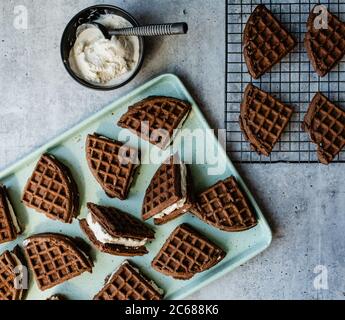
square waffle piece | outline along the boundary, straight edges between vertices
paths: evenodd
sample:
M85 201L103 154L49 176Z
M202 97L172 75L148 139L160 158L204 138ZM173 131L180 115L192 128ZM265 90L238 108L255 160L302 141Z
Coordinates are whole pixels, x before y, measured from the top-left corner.
M142 275L139 269L133 266L126 260L112 275L110 275L105 285L101 290L94 298L94 300L162 300L163 296L163 290L159 289L157 285L152 281L148 279Z
M320 162L327 165L338 155L345 145L345 111L326 98L322 93L318 92L314 97L305 116L302 126L303 130L309 133L311 139L317 146L317 153Z
M281 61L289 52L293 50L297 43L294 38L285 28L264 5L258 5L249 18L244 31L244 37L243 41L244 45L244 56L249 72L254 79L257 79L267 72L275 65Z
M192 210L192 213L205 222L221 230L229 232L234 232L247 230L256 226L257 224L257 220L246 198L242 192L234 177L228 177L230 178L218 182L196 197L197 198L196 203Z
M143 100L128 108L128 112L122 116L118 123L118 126L129 130L143 139L157 146L162 149L166 149L173 141L176 135L178 130L182 128L183 124L186 120L192 108L189 103L181 100L169 97L164 97L154 96Z
M37 164L32 175L28 180L23 193L22 200L27 207L35 209L36 211L44 214L51 219L67 223L72 223L73 219L78 215L79 205L79 195L77 186L71 174L70 170L53 156L45 153L40 159Z
M87 136L86 147L86 156L89 167L93 175L109 197L114 198L116 197L122 200L126 200L136 170L139 165L139 152L133 148L131 148L117 141L95 134Z
M269 156L275 145L279 140L281 136L292 116L293 112L293 108L282 103L272 96L249 83L245 91L241 106L240 117L240 125L243 133L246 140L250 142L252 149L258 153L267 156Z
M309 16L307 24L307 32L305 38L305 46L310 60L314 69L319 76L323 77L329 73L340 61L345 56L345 23L329 11L327 11L327 21L322 21L322 16L315 6ZM322 23L328 23L323 27Z
M183 224L175 229L152 262L152 266L156 271L179 280L187 280L193 277L195 274L203 272L215 266L225 257L226 253L216 245L187 224Z
M43 291L51 288L80 275L85 272L92 272L93 263L87 255L69 238L63 235L49 233L43 234L35 235L26 239L23 243L26 257L29 264L30 268L34 274L39 289Z
M23 300L25 291L24 289L28 284L17 282L19 279L18 271L24 266L19 257L19 249L17 246L12 252L8 251L3 252L0 256L0 300L7 300L5 301L14 300Z

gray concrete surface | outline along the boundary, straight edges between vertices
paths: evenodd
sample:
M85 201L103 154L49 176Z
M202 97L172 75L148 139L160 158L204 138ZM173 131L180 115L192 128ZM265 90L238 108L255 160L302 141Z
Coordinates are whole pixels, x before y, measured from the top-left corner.
M197 100L214 128L223 127L224 103L224 0L120 0L116 1L68 0L7 0L0 3L0 107L2 118L0 122L0 167L3 168L59 134L145 81L164 72L173 72L182 78ZM190 297L196 299L345 299L345 263L344 259L345 201L344 165L323 166L319 165L243 165L238 167L260 203L274 230L274 241L267 251L227 276ZM59 51L60 38L66 24L75 13L87 6L103 2L114 3L132 12L141 23L186 20L190 26L190 34L186 37L157 39L148 42L148 50L143 69L134 81L120 90L111 92L99 92L84 88L72 80L62 66ZM15 18L14 7L23 4L28 10L28 30L14 29L13 22ZM321 289L314 286L315 278L321 269L323 278Z

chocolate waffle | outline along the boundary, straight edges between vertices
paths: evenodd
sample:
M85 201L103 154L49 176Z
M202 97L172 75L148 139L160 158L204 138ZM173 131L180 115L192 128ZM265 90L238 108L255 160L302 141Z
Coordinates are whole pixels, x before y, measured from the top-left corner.
M23 264L18 256L18 246L12 252L6 251L0 255L0 300L22 300L24 297L25 289L24 291L25 284L18 281L20 277L19 271Z
M118 123L119 126L123 128L128 129L143 139L165 150L172 142L177 132L183 125L191 110L191 105L187 102L178 99L167 97L158 97L154 96L139 102L129 108L127 113L122 116Z
M339 18L327 10L327 21L322 21L322 15L317 10L314 14L315 6L310 14L307 24L307 32L305 38L305 44L308 55L313 67L319 76L323 77L329 73L340 61L345 56L345 23L339 20ZM323 25L322 22L327 24Z
M305 116L302 126L303 130L309 133L312 141L317 145L317 150L319 161L324 164L329 164L338 155L345 145L345 111L334 104L321 93L319 91L314 97Z
M21 228L20 227L12 206L9 200L7 192L6 187L0 184L0 244L12 241L16 239L21 232Z
M26 206L46 215L49 219L58 220L67 223L72 223L73 218L78 215L79 203L79 193L75 182L68 168L51 155L45 154L39 160L34 171L26 184L22 199L23 202Z
M80 225L82 229L96 248L103 252L114 255L121 256L140 256L149 253L145 246L147 242L154 239L154 232L141 221L128 214L124 213L113 207L105 207L90 203L87 204L89 212L87 219L80 220ZM100 230L102 231L101 235L96 232Z
M24 243L25 254L31 269L34 274L39 289L43 291L53 287L80 275L85 272L92 272L93 263L87 255L69 238L63 235L46 233L48 234L43 234L35 235L26 239Z
M177 218L188 211L192 205L192 201L190 183L190 175L187 166L180 161L178 155L176 155L171 157L163 163L153 177L145 195L142 212L143 219L147 220L153 217L155 218L154 223L160 225Z
M291 118L293 113L292 107L285 105L272 96L251 84L249 84L246 88L241 106L240 119L240 125L243 133L246 140L250 142L252 149L258 153L267 156L269 156L275 145L278 141Z
M114 198L116 197L122 200L127 198L130 187L133 180L136 168L139 166L139 156L138 151L133 148L128 147L117 141L95 134L93 135L88 135L86 143L86 156L89 167L93 175L109 197Z
M221 261L225 257L226 253L216 245L202 235L200 234L187 224L183 224L175 229L152 262L152 266L156 271L179 280L187 280L193 277L195 274L203 272L213 267Z
M237 183L234 177L228 178L215 184L199 195L198 194L196 204L191 211L192 213L205 222L221 230L232 232L243 231L252 228L257 225L257 220L246 198Z
M139 269L133 266L127 261L126 261L112 274L106 282L104 287L94 298L94 300L160 300L163 298L163 294L159 288L150 280L141 274Z
M285 28L264 5L258 5L251 15L246 25L244 32L244 56L249 72L254 79L257 79L270 70L275 65L281 61L289 52L293 50L297 43L293 36Z

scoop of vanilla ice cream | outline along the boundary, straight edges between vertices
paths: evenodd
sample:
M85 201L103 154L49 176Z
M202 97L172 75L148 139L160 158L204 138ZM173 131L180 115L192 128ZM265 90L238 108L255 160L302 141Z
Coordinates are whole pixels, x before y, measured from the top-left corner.
M102 84L106 84L123 75L130 72L134 67L136 62L134 59L135 52L132 42L126 37L121 37L113 36L110 40L105 38L102 32L95 25L89 24L85 24L80 26L77 32L77 39L70 53L69 61L72 69L78 76L90 82Z

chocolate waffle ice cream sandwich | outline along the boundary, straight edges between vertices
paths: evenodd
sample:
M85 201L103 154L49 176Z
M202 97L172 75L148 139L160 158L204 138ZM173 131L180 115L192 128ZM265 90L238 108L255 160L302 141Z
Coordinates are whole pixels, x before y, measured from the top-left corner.
M302 126L303 130L309 133L311 139L317 146L317 153L320 162L327 165L334 160L334 159L345 146L345 111L333 103L321 93L319 91L314 97L305 116Z
M121 256L139 256L147 254L148 252L145 246L150 240L154 240L154 232L142 222L133 217L128 214L124 213L113 207L105 207L90 203L87 204L89 212L87 218L80 221L80 225L82 229L96 248L103 252L114 255Z
M77 187L69 169L52 155L46 154L41 157L36 166L32 175L28 180L23 193L22 200L27 207L35 209L36 211L44 214L51 219L67 223L72 223L72 220L78 215L79 205L79 195Z
M258 5L251 15L246 25L244 32L244 56L249 72L254 79L257 79L270 70L275 65L279 63L289 52L293 50L297 43L293 36L291 35L277 18L263 5Z
M7 191L5 186L0 184L0 244L12 241L16 239L18 235L22 232L21 228L19 224L15 213L8 197Z
M234 177L230 177L217 183L206 190L196 197L196 203L191 210L192 213L205 222L223 231L232 232L243 231L255 227L257 224L257 220L246 198L242 192Z
M125 261L113 274L109 276L104 287L101 290L94 298L94 300L161 300L164 294L163 290L159 288L156 284L141 273L139 269L127 261Z
M187 166L179 159L178 155L174 155L164 162L155 174L146 192L143 205L142 214L144 220L147 220L153 217L155 224L159 225L164 224L172 220L177 218L188 211L191 207L193 202L191 192L190 174Z
M116 197L122 200L126 199L134 177L135 172L139 164L139 153L136 149L126 146L120 142L95 134L87 136L86 147L86 156L89 167L93 175L109 197L114 198Z
M328 11L324 16L314 7L309 16L307 24L307 32L305 38L305 46L310 60L314 69L320 77L324 77L326 75L338 64L345 54L345 23L340 20L337 16Z
M127 113L122 116L118 123L118 126L129 130L150 143L156 145L162 149L166 149L173 141L179 129L181 129L189 114L192 108L189 103L175 98L154 96L143 100L130 107L129 108Z
M25 288L29 285L20 281L21 280L25 281L25 277L21 277L20 272L24 265L21 260L18 246L12 251L6 251L0 255L0 300L20 300L24 299Z
M43 291L51 288L80 275L85 272L92 272L93 263L89 257L77 245L74 240L64 235L49 233L44 234L40 234L27 238L23 243L26 257L29 263L30 268L34 274L39 289Z
M269 156L281 136L292 116L293 112L292 107L285 105L269 94L263 91L251 84L248 84L242 101L240 115L240 126L246 140L250 142L252 149L258 153L267 156Z
M175 229L152 262L152 266L156 271L179 280L188 280L198 273L203 272L215 266L225 257L226 253L216 245L187 224L183 224Z

